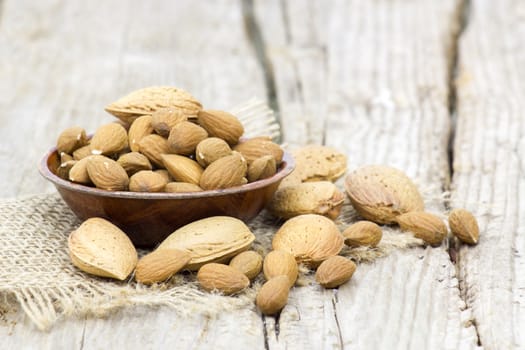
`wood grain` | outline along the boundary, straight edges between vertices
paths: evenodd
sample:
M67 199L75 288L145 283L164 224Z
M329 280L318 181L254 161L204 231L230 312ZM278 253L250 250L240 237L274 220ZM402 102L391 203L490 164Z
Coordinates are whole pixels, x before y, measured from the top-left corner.
M461 289L468 306L472 308L481 343L487 349L525 349L525 336L522 331L525 327L525 195L525 121L522 113L525 108L524 89L525 70L524 65L525 51L523 44L525 6L521 1L477 1L472 3L468 25L460 41L460 69L456 84L458 99L457 130L454 148L452 207L461 207L471 210L478 219L480 228L480 241L476 247L461 246L459 257Z

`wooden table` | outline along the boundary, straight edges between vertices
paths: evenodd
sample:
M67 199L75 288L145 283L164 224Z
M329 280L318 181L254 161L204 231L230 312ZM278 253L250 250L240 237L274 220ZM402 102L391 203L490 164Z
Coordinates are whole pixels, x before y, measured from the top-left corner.
M476 247L456 246L451 240L438 248L418 248L394 253L371 264L361 264L351 282L335 291L295 287L280 318L262 317L253 310L224 314L213 320L198 314L183 319L166 309L128 308L106 319L64 320L47 333L38 331L20 311L3 315L0 327L0 349L224 348L288 349L468 349L480 347L488 349L525 348L525 30L525 4L518 0L373 0L311 0L126 1L0 0L0 196L10 197L55 191L37 174L37 161L56 139L59 130L78 124L90 131L112 119L101 108L127 92L146 86L167 84L186 88L208 106L223 110L254 97L265 99L280 115L285 140L289 144L321 143L337 147L348 154L350 169L369 163L389 164L404 170L419 183L429 209L444 214L452 207L467 207L478 216L482 239Z

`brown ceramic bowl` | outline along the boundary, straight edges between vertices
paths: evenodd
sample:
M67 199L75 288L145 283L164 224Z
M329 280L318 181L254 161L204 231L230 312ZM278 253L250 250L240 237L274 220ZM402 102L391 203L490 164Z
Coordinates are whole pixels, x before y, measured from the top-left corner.
M130 238L136 246L145 247L152 247L158 244L177 228L196 220L211 216L224 215L235 217L247 222L257 216L271 198L283 178L290 174L295 165L293 159L288 153L284 153L283 162L275 175L269 178L240 186L228 189L186 193L145 193L121 191L107 191L70 182L59 177L54 173L59 164L59 157L54 147L45 155L40 164L39 171L47 180L52 182L63 199L77 216L82 220L92 217L102 217L108 219L122 229Z

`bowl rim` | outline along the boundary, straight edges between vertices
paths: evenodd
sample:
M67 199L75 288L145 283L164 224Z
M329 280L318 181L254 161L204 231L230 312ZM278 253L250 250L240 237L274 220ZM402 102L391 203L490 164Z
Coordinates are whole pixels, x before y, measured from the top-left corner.
M51 182L57 187L65 188L68 190L95 196L114 198L141 199L147 199L168 200L193 198L191 199L205 198L236 194L243 193L266 187L274 183L283 179L291 173L295 167L295 161L291 154L283 150L283 157L280 169L271 177L242 185L225 189L208 190L196 192L182 192L178 193L162 192L142 192L120 191L110 191L87 186L62 179L51 171L48 166L48 159L57 152L57 147L53 147L44 155L39 164L39 173L46 179Z

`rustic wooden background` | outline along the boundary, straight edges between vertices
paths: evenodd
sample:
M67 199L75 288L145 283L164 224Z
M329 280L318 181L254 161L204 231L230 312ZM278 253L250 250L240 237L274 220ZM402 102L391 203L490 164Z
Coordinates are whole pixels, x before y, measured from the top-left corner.
M308 0L127 1L121 0L0 0L0 197L12 197L55 191L37 174L37 161L55 141L59 130L78 124L90 131L112 118L101 109L109 102L134 89L152 85L168 84L187 88L207 106L225 109L254 97L265 99L280 115L285 141L291 144L322 143L340 148L348 154L350 169L365 163L389 164L405 170L420 185L430 209L445 214L451 207L467 207L479 217L482 239L477 247L459 247L452 242L437 248L421 248L395 253L372 264L361 264L351 282L336 291L323 291L315 286L294 288L288 305L278 318L260 316L254 309L225 314L213 320L200 315L182 319L165 309L128 308L106 319L81 319L61 321L48 333L39 332L21 312L0 312L0 348L7 349L209 348L302 349L525 349L525 124L525 2L518 0Z

